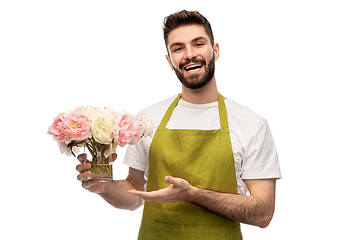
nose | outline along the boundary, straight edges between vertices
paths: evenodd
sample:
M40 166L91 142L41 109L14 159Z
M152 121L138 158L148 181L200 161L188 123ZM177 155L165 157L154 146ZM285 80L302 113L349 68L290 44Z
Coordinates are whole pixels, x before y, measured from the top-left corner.
M190 46L186 48L186 53L184 54L187 54L183 57L186 59L189 59L190 60L197 57L197 54L195 50L194 52L194 49Z

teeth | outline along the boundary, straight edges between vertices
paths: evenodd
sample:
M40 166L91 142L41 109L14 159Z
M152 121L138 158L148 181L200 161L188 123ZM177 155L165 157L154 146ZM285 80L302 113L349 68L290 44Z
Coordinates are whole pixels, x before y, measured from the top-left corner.
M189 66L184 69L187 70L192 70L192 68L202 67L202 65L200 64L195 64L190 66Z

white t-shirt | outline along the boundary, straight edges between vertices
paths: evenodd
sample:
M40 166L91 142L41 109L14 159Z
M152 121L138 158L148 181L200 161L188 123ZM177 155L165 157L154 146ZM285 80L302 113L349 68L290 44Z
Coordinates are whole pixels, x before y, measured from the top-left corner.
M266 120L245 107L230 99L226 99L225 104L227 109L230 134L234 157L238 190L238 194L247 194L247 188L244 179L262 179L273 178L277 179L281 178L278 156L273 138ZM181 99L175 108L171 117L166 127L169 129L194 129L203 130L220 129L220 124L218 106L218 102L206 104L192 104ZM125 156L124 163L130 167L141 171L145 171L145 180L148 176L149 152L152 137L147 137L142 139L140 143L128 146ZM174 96L142 110L141 112L148 114L148 119L152 121L154 126L154 132L160 123L167 109L177 96Z

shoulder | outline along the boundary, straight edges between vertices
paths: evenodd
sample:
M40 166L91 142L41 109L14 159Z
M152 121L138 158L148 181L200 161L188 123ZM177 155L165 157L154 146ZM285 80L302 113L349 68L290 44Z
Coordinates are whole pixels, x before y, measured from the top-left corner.
M178 95L174 95L170 97L161 101L151 105L143 109L142 112L147 112L147 113L155 111L159 111L157 110L165 108L166 110L169 106L174 100Z
M145 113L148 115L148 119L152 121L155 127L156 126L157 126L161 120L164 115L166 111L170 105L178 95L173 95L173 96L151 105L141 110L138 115L139 117L141 113Z
M266 119L253 111L247 107L244 106L238 103L231 99L226 99L225 104L226 104L227 112L229 117L229 121L234 121L242 124L251 128L255 127L257 125L262 122L266 122Z

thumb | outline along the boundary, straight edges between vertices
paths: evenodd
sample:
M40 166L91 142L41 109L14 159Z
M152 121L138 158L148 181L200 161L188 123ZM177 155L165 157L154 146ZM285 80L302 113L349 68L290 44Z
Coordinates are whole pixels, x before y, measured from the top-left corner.
M114 162L117 158L117 154L116 153L112 153L112 161Z
M164 180L165 180L166 183L170 184L174 184L175 182L175 178L174 178L170 176L166 176Z
M184 180L180 178L176 178L171 176L166 176L165 178L165 182L169 184L171 184L175 186L180 186L181 184Z
M165 180L166 183L171 184L174 186L172 187L179 188L186 188L190 186L190 184L185 180L181 178L175 178L170 176L166 176L164 180Z

